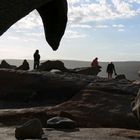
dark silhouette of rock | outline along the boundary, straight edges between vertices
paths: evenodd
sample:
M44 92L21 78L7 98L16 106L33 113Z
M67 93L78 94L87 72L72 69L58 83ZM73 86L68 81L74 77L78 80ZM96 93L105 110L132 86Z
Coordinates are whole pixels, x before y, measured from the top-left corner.
M36 9L39 13L42 19L44 27L45 35L47 41L52 48L53 50L57 50L58 47L61 39L65 31L67 20L67 1L65 0L30 0L30 2L27 0L23 0L19 2L19 0L11 0L10 2L6 0L1 0L0 9L0 18L1 16L0 25L0 35L1 35L15 23L22 18L27 15L31 12ZM8 14L11 13L13 14Z
M101 66L93 67L85 67L70 69L66 68L63 62L58 60L53 61L49 60L47 61L46 61L40 64L42 65L39 66L39 70L42 71L47 71L56 70L60 70L62 72L66 72L78 74L91 75L97 75L101 70Z
M93 76L70 73L57 74L45 72L35 72L8 70L0 70L0 87L0 92L1 96L0 99L4 99L2 95L6 95L5 96L6 101L9 96L11 100L15 96L16 100L22 99L20 102L23 101L24 96L31 100L30 96L35 92L37 95L37 101L41 99L42 100L50 101L51 99L60 100L60 97L67 98L67 100L64 100L58 104L47 107L46 106L23 109L8 109L0 111L0 122L4 124L17 124L23 118L27 118L32 116L37 116L44 125L48 119L53 117L58 116L69 118L77 122L77 127L98 127L116 128L139 129L140 126L137 120L132 111L131 105L132 99L134 99L138 92L140 85L132 81L125 79L118 80L114 79L101 78ZM30 107L32 107L31 102L26 102L27 105L30 104ZM36 106L39 106L41 102L37 102Z
M47 122L47 127L50 128L55 128L68 129L72 129L76 128L77 124L76 126L76 122L68 118L62 117L52 117L54 118L50 118Z
M55 100L66 100L70 98L80 90L83 86L87 85L89 81L88 80L84 80L80 81L78 77L74 79L71 75L65 77L64 75L49 73L51 72L45 72L45 74L40 72L27 71L23 71L0 69L0 84L3 86L0 86L0 99L21 101L40 100L47 100L49 101L50 99Z
M111 128L109 127L118 128L139 129L140 127L140 126L137 120L133 114L131 108L131 102L133 98L134 98L136 94L135 92L138 91L139 87L138 85L136 89L132 91L128 88L127 90L128 85L129 85L133 84L128 80L124 81L120 80L105 80L103 83L103 80L96 80L91 85L91 83L82 90L71 99L68 101L64 103L52 108L48 110L48 114L52 114L56 113L57 114L61 111L67 112L71 114L76 122L77 122L79 127L104 127Z
M76 68L72 70L79 74L90 75L96 75L101 71L101 67L99 66L95 66L97 67L88 67Z
M58 60L54 61L53 61L47 60L49 61L46 61L40 64L42 65L39 66L39 70L46 71L50 71L55 69L59 70L63 72L67 71L69 70L65 67L63 62Z
M126 79L126 76L123 74L119 74L121 75L118 75L114 78L117 80Z
M21 125L16 127L15 133L15 137L18 139L38 139L42 137L43 132L42 125L40 121L40 120L35 118L35 119L30 120Z
M8 64L5 60L2 60L0 66L0 68L13 69L17 68L16 67L16 66Z
M21 65L15 69L19 70L29 70L30 69L28 61L25 59L22 64L23 65Z
M63 117L68 118L72 120L76 120L74 119L76 118L69 113L65 111L59 111L61 112L57 115L60 117Z

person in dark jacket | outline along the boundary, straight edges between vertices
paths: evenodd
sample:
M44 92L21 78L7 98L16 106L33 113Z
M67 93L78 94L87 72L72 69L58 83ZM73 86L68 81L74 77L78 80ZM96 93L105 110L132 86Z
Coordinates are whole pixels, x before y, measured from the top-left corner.
M39 67L40 61L40 57L39 50L36 50L34 54L34 69L38 69Z
M116 76L117 74L116 75L115 65L111 62L110 62L107 67L107 70L106 70L108 74L108 78L111 79L112 79L113 71Z

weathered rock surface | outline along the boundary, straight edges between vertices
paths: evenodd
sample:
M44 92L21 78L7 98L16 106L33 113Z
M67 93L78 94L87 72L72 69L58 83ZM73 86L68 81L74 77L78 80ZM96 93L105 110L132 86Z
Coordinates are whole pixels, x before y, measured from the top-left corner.
M119 75L118 75L114 78L117 80L126 79L126 76L123 74Z
M101 71L101 67L99 66L95 67L85 67L72 69L73 71L79 74L90 75L99 75L97 74Z
M59 104L55 106L37 108L17 109L12 109L0 110L0 121L5 124L9 122L10 125L12 119L12 125L21 122L21 118L27 118L25 119L31 118L34 116L39 118L43 124L43 126L45 126L48 119L60 115L62 111L67 112L60 116L65 117L72 116L72 119L77 122L79 128L80 127L103 127L120 128L135 129L139 129L140 127L138 122L136 118L133 114L131 110L131 102L135 97L140 87L140 85L126 79L118 80L113 79L111 80L100 78L96 78L85 87L82 87L80 91L67 101L63 103ZM73 80L74 78L71 77ZM71 115L66 115L69 114Z
M71 115L75 117L75 121L79 122L78 123L78 126L85 127L114 127L123 128L136 129L140 129L139 123L138 122L133 114L131 110L131 102L135 97L137 92L140 87L140 85L136 85L134 84L130 81L125 79L123 80L106 80L104 81L100 79L96 80L88 85L85 89L82 90L77 94L70 100L66 102L51 108L48 110L48 114L51 113L58 114L60 110L63 111L70 113Z
M47 128L43 137L44 138L48 137L48 140L79 140L130 140L134 139L136 140L140 139L140 135L139 131L133 130L123 129L111 128L81 128L77 130L69 130L71 131L63 130L50 130L50 132Z
M68 71L69 70L65 67L63 62L58 60L54 61L49 60L47 61L46 61L40 64L42 65L39 66L39 70L44 71L50 71L56 69L61 71L64 72Z
M68 99L78 92L78 91L89 83L89 80L93 79L96 77L92 77L92 78L88 80L89 79L78 80L80 79L80 75L78 79L78 76L72 79L72 76L66 76L62 74L58 74L47 72L32 72L16 70L12 70L0 69L0 98L3 99L10 100L25 101L29 101L37 99L38 100L49 99L47 100L55 99L59 100L60 99Z
M88 75L92 75L96 76L101 70L101 67L100 66L94 67L85 67L70 69L66 68L63 62L59 60L54 60L56 61L47 60L49 61L46 61L42 63L41 64L39 67L39 71L45 71L58 70L62 72L66 72L79 74Z
M140 87L140 82L130 81L126 79L115 79L109 80L105 78L101 78L92 76L78 75L80 74L64 73L59 74L44 72L30 72L10 70L0 70L0 84L3 85L0 89L1 93L9 91L7 95L10 96L10 94L14 95L16 91L15 97L22 98L22 100L26 93L24 90L28 90L28 94L26 96L33 90L37 91L38 95L37 100L41 100L45 98L42 95L42 93L52 93L48 95L58 100L59 100L60 96L64 98L68 97L67 101L63 102L63 103L51 106L47 106L48 104L41 107L33 107L31 103L30 106L32 108L18 109L0 109L0 122L5 125L11 125L18 124L23 121L24 117L27 120L35 117L39 118L43 126L46 126L47 120L53 117L59 116L69 118L77 122L78 127L99 127L123 128L132 129L140 129L139 123L136 118L133 114L131 108L131 102L136 96ZM24 93L23 95L18 91L22 91ZM39 102L35 105L39 106ZM18 97L19 92L20 96Z
M43 131L42 126L42 125L39 119L34 118L34 119L28 121L21 125L16 127L15 133L15 137L18 139L32 139L30 138L34 139L37 139L42 138Z
M120 129L116 128L80 128L76 130L69 130L71 131L66 130L62 130L48 129L45 128L43 129L44 133L42 136L42 140L138 140L140 139L140 135L139 130ZM15 127L0 127L0 139L3 140L18 140L15 137L14 130L15 132ZM32 140L36 140L34 139L29 139Z

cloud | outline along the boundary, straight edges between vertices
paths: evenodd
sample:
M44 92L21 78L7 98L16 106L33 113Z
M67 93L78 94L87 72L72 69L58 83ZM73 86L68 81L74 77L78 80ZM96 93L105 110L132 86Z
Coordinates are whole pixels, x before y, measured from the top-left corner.
M118 29L119 33L120 32L126 31L123 29Z
M104 21L120 19L127 19L135 16L140 14L140 0L69 0L68 3L68 20L69 18L68 24L68 28L67 35L64 37L71 38L82 38L86 36L87 35L83 34L82 35L75 31L71 32L74 28L78 29L79 28L85 29L89 29L93 28L94 30L97 29L109 28L109 26L107 25L103 25ZM40 36L39 34L40 34L44 35L42 21L37 11L35 10L19 21L14 25L12 27L14 33L20 33L20 34L25 36L29 34L35 37L36 36ZM117 29L124 30L124 29L123 25L113 25L112 27L116 28ZM40 33L36 34L36 31ZM136 6L133 5L138 5L136 9ZM95 25L98 24L99 22L99 25ZM67 36L70 35L72 36Z
M81 1L79 0L70 0L71 5L72 4L79 3Z
M125 26L121 24L115 24L111 26L114 26L112 27L119 28L124 28Z
M28 15L20 20L14 25L13 24L12 28L18 30L22 30L20 29L25 30L34 29L34 28L43 26L42 23L41 19L38 13L36 12L38 11L34 11L32 12Z
M90 0L69 0L68 3L68 15L69 23L71 27L84 28L91 28L91 26L87 24L90 22L91 23L101 21L120 19L130 18L140 14L140 0L109 0L111 1L105 0L94 0L96 1ZM12 28L17 31L24 30L32 30L38 28L43 28L42 20L41 19L37 11L35 10L32 12L27 16L16 23ZM137 4L137 7L139 8L135 8L134 4Z
M125 28L124 30L125 26L126 25L120 24L113 24L112 27L115 28L120 32L125 31Z
M109 28L109 26L107 25L96 25L95 28L106 29L104 28Z
M120 0L112 0L112 3L116 11L120 17L125 17L125 18L137 15L137 10L136 12L133 8L132 10L132 5L130 3Z
M97 0L93 2L89 1L84 2L74 1L69 1L69 21L72 23L80 23L93 22L105 20L126 18L130 18L139 14L140 8L140 0L139 1L137 0L133 1L135 0L111 0L111 2L110 2L106 0ZM135 3L139 4L139 8L135 9L133 5Z
M35 32L37 33L34 32L32 33L26 33L26 35L34 37L38 37L36 38L40 37L43 37L43 35L44 34L40 33Z
M45 39L44 34L39 32L35 32L25 31L21 31L21 33L18 29L17 32L9 32L6 34L4 35L6 36L2 36L3 40L19 41L21 42L21 41L23 42L36 41L34 42L39 41L43 38Z
M68 39L82 38L85 38L87 36L85 34L81 34L76 31L71 30L67 30L64 37Z
M140 0L127 0L131 3L136 3L140 4Z
M74 25L70 25L70 27L75 28L90 28L88 29L92 28L92 26L85 24L72 24Z

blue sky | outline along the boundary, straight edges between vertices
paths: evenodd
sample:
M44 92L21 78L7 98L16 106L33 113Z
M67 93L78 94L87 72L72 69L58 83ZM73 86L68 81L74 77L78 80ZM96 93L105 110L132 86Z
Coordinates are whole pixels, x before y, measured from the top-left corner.
M42 22L37 12L38 11L34 11L19 21L14 25L5 33L0 38L0 59L33 59L33 54L36 49L40 50L41 60L56 59L81 60L88 61L92 61L93 58L98 57L100 61L140 61L140 0L68 0L68 22L65 34L62 39L61 43L57 51L53 51L50 47L45 40L43 27Z

